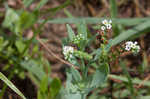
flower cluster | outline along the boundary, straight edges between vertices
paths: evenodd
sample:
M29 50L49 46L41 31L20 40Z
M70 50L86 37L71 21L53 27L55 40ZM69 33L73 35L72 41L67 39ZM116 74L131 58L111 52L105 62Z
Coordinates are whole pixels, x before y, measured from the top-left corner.
M112 22L111 20L106 20L106 19L102 21L103 26L102 24L101 29L102 31L103 29L103 31L107 29L108 29L108 30L112 28L112 24L111 26Z
M73 57L74 49L73 47L69 46L64 46L63 49L63 53L65 57L66 60L68 60L72 58Z
M124 44L126 44L125 49L127 51L132 51L134 53L138 53L140 50L140 46L136 44L139 44L136 42L129 41Z
M79 34L76 36L75 37L73 41L73 43L77 44L81 42L83 40L85 40L85 36L84 38L83 34Z

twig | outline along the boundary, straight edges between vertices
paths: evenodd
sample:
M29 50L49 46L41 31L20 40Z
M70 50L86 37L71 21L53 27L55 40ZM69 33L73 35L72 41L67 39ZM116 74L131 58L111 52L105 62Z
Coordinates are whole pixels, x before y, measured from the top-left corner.
M38 36L37 38L36 38L39 42L48 52L50 54L57 59L63 63L68 65L69 66L73 67L77 69L80 69L78 67L62 59L51 51L41 40Z

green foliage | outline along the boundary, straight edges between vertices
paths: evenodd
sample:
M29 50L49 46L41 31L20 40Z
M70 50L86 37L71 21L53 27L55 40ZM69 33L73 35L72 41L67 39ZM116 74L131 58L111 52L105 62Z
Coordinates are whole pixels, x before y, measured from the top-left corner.
M0 93L0 98L2 98L4 93L6 89L6 85L10 87L14 91L24 99L26 98L24 96L10 81L15 75L22 79L26 79L26 74L33 82L37 88L37 98L40 99L86 99L90 92L93 94L88 99L107 99L110 97L110 93L99 94L104 88L109 87L110 82L106 82L108 77L122 81L122 83L113 83L111 86L112 92L111 94L117 99L127 98L131 96L137 96L141 99L149 99L149 89L141 90L138 92L133 88L134 84L142 84L148 87L150 86L150 82L131 77L125 64L121 62L120 65L123 71L123 75L120 76L109 74L109 56L111 55L109 51L111 47L116 45L126 40L130 39L134 39L138 37L143 34L150 32L150 23L149 18L117 18L118 11L117 6L117 0L109 0L110 4L110 13L113 23L113 37L115 38L109 40L108 44L102 42L96 49L91 46L95 44L96 38L99 34L94 35L87 29L87 24L98 24L105 18L92 18L90 17L76 18L68 11L64 9L64 13L70 18L57 18L52 19L56 12L69 5L74 1L66 0L65 3L54 8L49 8L43 11L39 10L50 0L42 0L38 1L34 0L23 0L24 9L20 9L16 10L9 7L5 3L6 10L0 31L0 60L3 66L2 70L7 72L9 75L7 79L0 71L0 79L6 83L3 87ZM51 70L49 62L43 57L43 53L40 49L36 36L40 34L45 23L62 24L67 23L66 28L67 26L68 37L64 38L62 44L64 46L69 45L73 45L75 46L73 55L72 60L67 60L72 64L76 66L74 67L68 68L66 72L67 76L66 84L65 88L61 85L61 81L57 78L51 78L50 76ZM27 30L32 30L34 36L29 39L23 36L23 33L26 33ZM34 1L38 2L33 11L26 11ZM146 59L144 59L143 66L141 71L143 74L148 64ZM68 25L72 23L76 24L77 30L78 31L74 31L70 25ZM94 27L94 29L99 29L101 25ZM126 26L131 28L127 30L124 30ZM48 16L43 20L39 19L43 17ZM117 91L113 92L113 88L116 88ZM107 40L106 35L103 39ZM7 34L7 29L10 33ZM121 89L125 87L127 89ZM47 15L50 14L50 16Z
M20 41L16 41L15 44L17 48L17 50L20 52L18 53L22 53L25 47L25 44L24 43Z
M69 24L66 25L67 27L69 39L70 41L74 41L73 40L75 36L74 32L70 26Z
M71 23L69 24L73 23L71 24L83 22L84 21L88 24L98 24L105 18L101 18L87 17L83 17L79 18L59 18L51 20L48 20L48 23L59 24ZM122 24L120 25L129 26L134 26L139 24L145 21L149 20L149 17L146 17L142 18L113 18L112 21L119 25ZM43 22L43 20L40 20L39 23Z
M41 0L35 9L39 9L49 1L47 0Z
M117 16L117 5L116 0L109 0L110 2L110 7L111 5L110 10L111 16L112 18L116 18Z
M17 31L21 32L25 29L27 29L33 26L33 23L34 25L37 20L38 16L38 12L36 11L32 12L32 13L25 11L24 10L21 14L17 23L19 30Z
M3 26L6 28L8 28L12 31L16 32L17 31L16 24L17 26L16 22L19 20L19 16L17 12L10 8L8 8L5 16L6 16L3 22Z
M34 0L23 0L23 3L25 7L27 7L31 5Z
M74 54L75 52L75 56L77 56L77 57L89 60L93 58L92 56L87 53L80 51L75 51Z
M41 62L39 62L31 59L28 61L23 61L21 62L21 66L26 69L30 72L34 74L39 80L42 80L44 78L46 74L43 70L43 66L42 66Z
M64 97L68 99L70 96L75 97L81 97L81 99L85 99L88 94L95 88L97 88L101 86L106 80L109 73L109 68L108 61L107 56L108 58L108 53L107 53L104 48L102 52L102 57L98 57L98 61L94 61L94 60L93 56L86 52L85 50L88 44L88 41L92 40L88 36L86 25L85 23L79 23L81 24L77 24L77 28L78 32L75 36L75 34L72 29L69 25L67 25L69 40L64 42L66 44L72 43L76 44L77 49L73 52L74 57L79 58L79 60L77 58L76 60L72 59L78 63L78 67L81 69L81 73L77 70L75 68L71 68L68 70L67 77L67 83L66 90L64 90L66 95L66 96ZM88 74L89 67L93 62L93 60L96 65L97 63L97 67L95 72L91 74ZM77 39L80 41L78 43L74 43L74 41L76 37L79 38L79 36L77 36L81 34L86 39ZM88 60L88 63L85 64L86 61L84 60ZM105 44L101 44L104 46L105 46ZM80 59L81 62L79 62Z
M109 73L109 68L108 64L105 64L103 65L98 68L93 76L93 77L92 81L91 86L95 87L96 86L97 87L105 82Z
M38 89L38 93L37 95L39 99L47 98L50 97L50 93L53 93L52 98L53 99L56 97L59 92L60 87L61 89L61 84L59 80L60 79L54 79L54 80L49 76L51 71L49 62L45 59L43 57L43 52L39 50L39 46L38 41L34 38L41 32L42 28L47 21L42 22L38 27L35 27L35 25L39 19L40 17L45 16L39 12L40 8L45 5L48 1L49 0L41 0L33 11L27 11L26 8L30 6L33 2L35 0L23 0L23 2L25 9L18 9L18 10L8 7L7 1L5 5L6 12L2 23L2 27L0 28L1 32L0 37L0 60L4 66L2 70L6 71L9 75L8 78L9 80L13 78L14 76L15 75L22 79L25 79L27 75L36 85ZM19 95L23 97L23 94L20 93L12 83L10 83L7 79L2 76L2 80ZM30 39L25 37L23 33L26 33L27 30L31 29L34 34ZM3 98L3 96L7 87L8 86L4 85L1 92L0 93L0 98ZM53 84L54 86L49 89L50 84ZM9 31L11 33L5 33L5 30ZM59 88L57 89L52 88L56 86ZM31 46L32 45L32 49L29 49ZM57 9L55 12L58 11ZM55 81L52 83L50 82Z
M124 82L128 82L128 78L125 77L121 75L122 76L112 75L113 74L109 75L109 77L119 80L123 81ZM143 80L141 80L137 78L132 78L132 83L137 84L138 84L142 83ZM150 82L149 81L145 81L144 83L143 81L143 85L146 86L150 86Z
M4 82L14 91L24 99L26 99L24 95L18 90L12 82L7 79L7 77L5 77L0 71L0 79Z
M57 95L58 95L61 88L61 82L58 78L54 78L50 84L50 88L49 91L50 95L50 99L55 99Z

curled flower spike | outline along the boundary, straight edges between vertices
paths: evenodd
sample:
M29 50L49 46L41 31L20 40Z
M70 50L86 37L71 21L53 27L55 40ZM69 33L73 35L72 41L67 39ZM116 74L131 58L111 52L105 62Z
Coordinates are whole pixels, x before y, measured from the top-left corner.
M111 26L112 22L112 20L106 20L106 19L102 21L103 27L102 25L101 30L105 31L103 30L107 29L108 29L108 30L112 28L112 24Z
M74 49L72 46L64 46L63 49L63 53L65 57L66 60L68 60L72 58L73 57Z
M134 53L138 53L140 50L140 46L136 44L138 43L136 42L129 41L124 44L126 44L125 49L127 51L132 51Z

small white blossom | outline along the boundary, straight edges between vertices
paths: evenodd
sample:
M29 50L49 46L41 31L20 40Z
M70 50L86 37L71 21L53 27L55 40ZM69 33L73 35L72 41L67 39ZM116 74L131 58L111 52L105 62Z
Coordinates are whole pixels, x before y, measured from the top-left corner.
M106 19L102 21L102 23L104 26L101 27L101 30L105 30L105 28L107 29L111 29L112 28L112 25L111 24L112 24L112 20L107 20ZM104 27L106 27L104 28Z
M112 25L111 24L107 24L106 27L107 29L111 29L112 27Z
M134 43L134 44L138 44L136 40Z
M129 41L124 44L126 44L125 49L127 51L132 51L134 53L138 53L140 50L140 46L136 44L139 44L136 42Z
M77 44L81 42L83 40L85 40L85 38L83 34L79 34L76 36L75 37L73 41L76 45Z
M134 43L130 46L133 48L136 48L137 45Z
M73 57L73 55L72 55L74 51L74 48L70 46L64 46L63 49L63 53L65 57L65 59L68 59Z
M132 41L129 41L125 43L127 45L125 46L130 46L131 47L133 43Z
M136 46L137 52L141 51L140 50L140 46Z
M130 46L126 46L125 49L125 50L130 51L131 47Z
M107 28L105 26L101 26L101 30L105 31L104 30Z
M106 19L102 21L102 24L107 25L108 23L108 21Z

